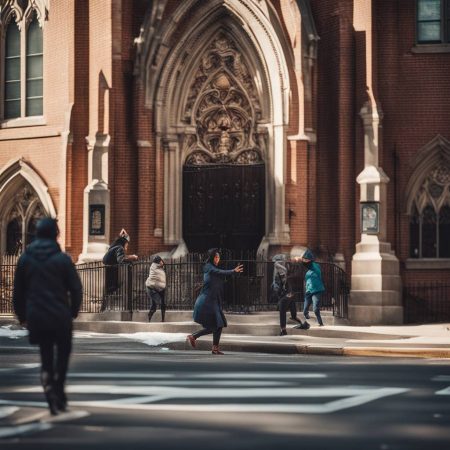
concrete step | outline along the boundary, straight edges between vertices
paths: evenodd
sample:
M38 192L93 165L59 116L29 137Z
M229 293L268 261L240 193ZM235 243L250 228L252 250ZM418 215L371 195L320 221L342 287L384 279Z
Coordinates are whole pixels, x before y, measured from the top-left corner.
M117 321L148 322L148 310L146 311L135 311L131 316L129 312L111 311L106 311L102 313L80 313L78 321ZM225 313L227 320L229 324L268 324L275 325L279 324L279 313L276 311L261 312L246 314L241 314ZM192 322L192 311L166 311L165 318L165 322ZM322 311L321 314L325 325L335 325L335 320L331 311ZM161 315L160 310L157 310L152 319L152 323L161 321ZM315 315L311 312L309 322L312 324L316 323ZM303 314L299 312L298 317L304 320ZM288 311L287 317L291 316Z
M126 321L77 321L73 324L76 330L103 333L126 333L149 332L178 333L189 334L196 330L200 329L200 325L193 322L153 322L149 323ZM323 338L335 338L371 340L400 339L402 336L375 333L343 330L336 327L329 328L325 327L318 327L313 324L309 330L302 330L293 328L294 324L288 324L287 331L289 335L298 335ZM223 330L223 334L230 335L257 336L278 336L280 331L279 324L230 324Z

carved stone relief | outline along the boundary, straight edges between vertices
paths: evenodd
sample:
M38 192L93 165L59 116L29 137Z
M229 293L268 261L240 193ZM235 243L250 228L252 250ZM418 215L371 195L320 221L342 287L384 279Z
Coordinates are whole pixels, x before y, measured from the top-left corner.
M186 159L186 165L221 164L254 164L262 162L261 152L256 143L260 140L256 131L256 120L260 113L260 105L257 97L257 93L251 77L234 42L224 34L220 34L210 45L201 59L201 63L190 89L184 113L184 121L196 126L196 134L186 135L185 144L188 155Z

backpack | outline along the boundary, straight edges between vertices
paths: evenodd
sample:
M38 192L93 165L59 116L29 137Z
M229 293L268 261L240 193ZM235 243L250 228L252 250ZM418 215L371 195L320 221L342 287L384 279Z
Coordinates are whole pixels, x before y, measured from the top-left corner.
M119 246L115 245L117 246L113 246L108 249L103 258L103 264L108 265L112 265L117 264L117 262L116 251Z

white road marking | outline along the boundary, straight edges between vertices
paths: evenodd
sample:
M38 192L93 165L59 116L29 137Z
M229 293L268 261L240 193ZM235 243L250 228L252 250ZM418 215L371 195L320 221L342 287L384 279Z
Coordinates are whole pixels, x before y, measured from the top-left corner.
M310 388L308 393L310 397L315 397L323 395L324 397L341 396L343 391L347 392L352 397L337 400L323 404L285 404L281 403L273 404L248 404L244 403L208 404L137 404L136 400L140 401L145 399L129 399L130 403L126 403L126 399L121 399L121 402L101 401L79 402L72 402L72 404L87 407L94 407L114 409L141 410L139 411L183 411L206 412L224 412L247 413L251 412L280 413L296 413L327 414L361 405L387 396L396 395L409 391L409 389L395 388L345 388L338 389L330 388L319 388L317 393L315 388ZM198 394L194 397L191 392L180 397L179 393L174 398L198 398ZM201 398L218 398L207 392L206 395L202 395ZM271 397L276 395L269 395L264 389L265 397ZM153 400L162 398L155 396ZM238 398L242 397L241 391ZM229 392L225 397L230 397ZM337 392L333 395L333 389ZM152 400L149 397L147 401ZM166 400L170 397L166 396Z
M52 428L52 425L48 423L33 423L11 427L0 427L0 438L7 438L14 437L20 435L31 433L48 430Z
M15 407L0 407L0 419L2 419L9 416L13 414L19 410L19 408Z
M40 365L39 363L30 363L28 364L18 364L17 366L8 368L0 368L0 372L3 373L15 372L15 371L27 369L33 369L41 366Z
M322 379L327 377L327 375L322 373L284 373L262 372L255 373L249 372L217 373L209 374L183 372L183 378L210 378L215 380L224 379ZM118 378L129 379L133 378L150 379L165 379L178 377L178 375L174 373L153 373L131 372L113 372L95 373L84 372L78 373L74 372L69 375L70 378Z
M448 387L443 389L439 391L436 391L435 394L438 395L450 395L450 386Z
M446 382L450 381L450 375L439 375L432 378L431 377L431 381L440 382Z
M284 373L262 372L255 373L249 372L235 372L231 373L209 374L196 374L191 376L198 378L207 378L209 377L217 379L218 378L223 378L227 379L234 378L243 379L241 378L255 379L259 379L261 378L266 379L270 378L279 379L281 378L286 379L309 379L326 378L328 375L321 373Z

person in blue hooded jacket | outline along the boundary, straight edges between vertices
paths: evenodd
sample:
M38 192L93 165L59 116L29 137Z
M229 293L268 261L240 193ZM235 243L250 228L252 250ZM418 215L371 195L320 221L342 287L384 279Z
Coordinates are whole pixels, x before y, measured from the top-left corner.
M308 248L302 256L302 262L307 270L305 276L305 295L303 312L306 319L309 319L309 308L312 302L313 306L313 310L316 316L319 326L324 326L320 312L320 299L321 293L325 291L325 288L323 283L320 265L316 262L313 254Z
M222 306L225 276L243 272L243 266L239 265L231 270L222 270L217 267L220 260L220 254L218 248L208 249L208 258L203 269L203 285L199 295L194 305L193 320L204 328L187 336L187 340L194 349L196 345L196 339L204 335L213 333L213 341L212 354L217 355L222 355L219 346L222 329L227 326L226 319L222 310Z

